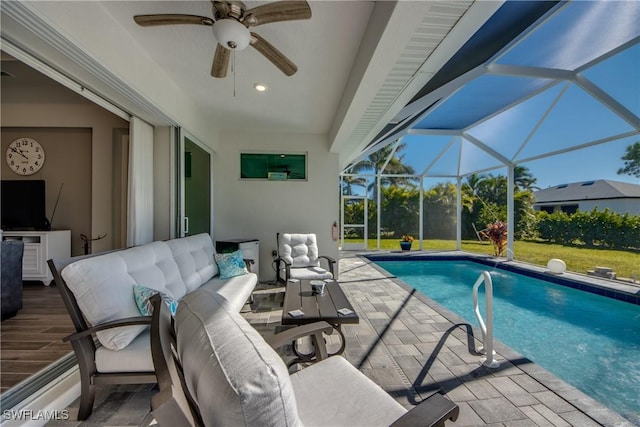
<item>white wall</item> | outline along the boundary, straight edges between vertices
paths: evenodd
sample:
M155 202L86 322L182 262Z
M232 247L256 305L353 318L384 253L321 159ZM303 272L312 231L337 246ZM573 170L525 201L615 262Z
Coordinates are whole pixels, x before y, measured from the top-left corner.
M214 157L214 239L255 238L260 240L260 281L270 281L275 279L275 272L272 268L272 250L276 249L276 233L287 232L316 233L321 254L338 258L338 243L331 239L331 229L333 222L338 220L338 155L328 152L328 139L326 135L276 134L233 131L223 131L220 135L220 142ZM241 151L292 152L308 152L308 181L282 181L240 180L240 155Z
M583 201L579 201L579 209L583 212L588 212L596 208L600 211L602 211L608 208L610 211L617 212L621 214L628 213L634 215L640 215L640 199L601 199L603 200Z
M91 232L95 238L99 234L108 234L105 238L92 243L92 252L99 252L113 248L112 215L112 185L113 181L112 172L112 159L114 128L128 128L128 123L122 119L93 104L6 104L2 103L2 125L9 127L43 127L88 128L92 130L91 164ZM69 167L73 167L73 163L69 163Z

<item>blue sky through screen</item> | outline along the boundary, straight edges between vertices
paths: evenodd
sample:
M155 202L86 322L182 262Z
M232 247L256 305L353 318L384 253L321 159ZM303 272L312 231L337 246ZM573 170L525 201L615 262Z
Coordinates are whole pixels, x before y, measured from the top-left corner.
M496 64L573 69L635 116L635 124L630 123L575 82L559 80L555 85L473 127L466 129L467 133L506 159L528 167L541 189L567 183L603 179L640 184L640 178L616 173L625 164L621 158L629 145L640 141L637 128L640 107L640 2L615 1L611 2L576 1L569 4L558 14L537 29L497 60ZM463 175L476 170L481 173L506 174L500 162L463 139L449 135L445 136L410 134L401 138L405 147L399 154L419 175L429 168L426 176L441 176L443 181L459 173ZM525 86L538 87L554 80L519 78L496 75L484 75L469 83L416 123L414 129L463 129L481 116L483 107L504 105L510 93L527 92ZM603 61L585 69L579 67L617 47L621 47ZM536 158L546 154L581 146L585 148L549 157ZM618 140L600 143L611 136L619 136ZM487 107L486 114L492 113Z

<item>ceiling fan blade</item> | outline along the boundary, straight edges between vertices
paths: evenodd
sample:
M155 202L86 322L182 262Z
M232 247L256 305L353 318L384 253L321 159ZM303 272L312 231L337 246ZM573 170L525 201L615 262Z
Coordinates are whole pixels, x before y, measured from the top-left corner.
M271 44L255 33L251 33L252 40L251 41L251 45L263 55L285 74L290 77L297 72L297 66Z
M226 77L230 59L231 51L225 48L218 44L215 53L212 66L211 75L217 78L222 78Z
M245 25L250 26L256 26L274 22L295 20L310 19L312 14L309 5L306 1L278 1L255 7L246 11L244 21Z
M138 25L145 26L173 25L180 24L194 24L199 25L212 26L214 21L210 18L202 16L178 14L156 14L152 15L138 15L133 18Z
M217 1L211 0L211 1L213 8L214 16L218 16L222 18L226 17L230 11L229 5L228 5L226 1Z

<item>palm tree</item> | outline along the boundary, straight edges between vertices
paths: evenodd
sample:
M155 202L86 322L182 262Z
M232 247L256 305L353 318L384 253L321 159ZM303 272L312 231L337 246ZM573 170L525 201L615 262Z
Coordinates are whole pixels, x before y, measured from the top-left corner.
M482 181L488 176L484 174L477 174L473 173L475 174L468 175L464 184L463 189L471 193L472 197L475 197L478 190Z
M410 166L403 163L403 156L397 154L406 148L406 143L400 143L384 170L381 170L393 152L393 145L391 144L383 147L370 155L367 159L360 162L352 167L352 172L355 174L367 171L373 171L376 177L379 174L385 172L390 174L403 175L411 175L415 174L414 169ZM396 176L386 176L381 178L381 185L385 186L394 185L402 186L403 185L413 185L414 179L406 177ZM368 190L374 197L377 192L377 180L375 180L368 186Z
M534 177L526 166L518 165L514 167L514 183L517 188L524 190L539 190L540 188L534 184L538 183L537 182L537 178Z
M353 195L353 187L359 187L366 188L367 185L367 181L365 177L352 176L350 175L346 175L342 177L342 194L348 196Z

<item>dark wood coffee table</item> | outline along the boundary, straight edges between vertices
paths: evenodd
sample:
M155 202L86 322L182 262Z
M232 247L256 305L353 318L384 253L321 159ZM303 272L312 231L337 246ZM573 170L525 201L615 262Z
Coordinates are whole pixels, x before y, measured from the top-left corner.
M337 281L330 281L326 282L324 294L317 294L312 291L310 279L286 283L282 319L282 325L301 325L321 321L325 321L332 325L341 338L341 345L338 351L328 355L334 355L343 353L346 345L345 338L341 330L341 324L359 324L359 318ZM313 358L313 354L300 354L297 350L294 342L294 352L302 359L308 359ZM299 317L293 317L288 313L295 310L300 310L305 314ZM349 310L353 313L343 315L337 311L344 308Z

